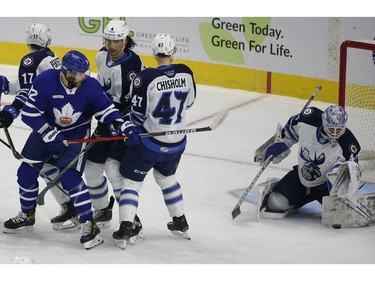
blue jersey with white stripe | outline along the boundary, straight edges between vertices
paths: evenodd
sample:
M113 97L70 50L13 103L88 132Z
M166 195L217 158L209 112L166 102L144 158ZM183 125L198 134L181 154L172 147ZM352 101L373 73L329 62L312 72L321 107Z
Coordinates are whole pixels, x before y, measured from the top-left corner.
M94 117L103 124L109 125L117 119L121 119L121 115L104 92L101 86L97 80L91 77L87 76L79 88L67 89L60 80L60 70L46 70L35 79L32 87L29 92L29 97L23 109L22 116L22 120L36 132L47 123L51 126L57 127L65 136L74 134L78 132L83 132L90 128L92 117Z

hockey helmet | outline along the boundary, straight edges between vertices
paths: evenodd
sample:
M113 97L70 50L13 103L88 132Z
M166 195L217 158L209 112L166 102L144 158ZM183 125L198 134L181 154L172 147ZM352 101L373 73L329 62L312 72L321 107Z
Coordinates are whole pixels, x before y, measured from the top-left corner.
M62 59L62 64L61 71L66 74L67 70L72 70L75 75L77 72L84 73L89 70L90 63L89 62L85 55L84 55L80 52L74 50L70 50L67 54L66 53Z
M47 25L39 23L34 23L30 25L26 31L26 43L29 44L34 44L43 47L48 47L49 44L50 46L51 40L51 33L50 29Z
M323 113L322 118L324 130L329 137L333 139L337 139L342 135L344 134L346 128L346 124L348 117L348 116L344 108L338 105L331 105L326 108Z
M129 33L129 29L125 21L124 20L112 19L107 25L104 30L104 39L111 40L125 40Z
M176 49L176 44L174 40L171 36L170 34L166 34L158 33L155 37L152 42L152 49L153 53L155 56L160 54L164 55L171 56L175 53Z

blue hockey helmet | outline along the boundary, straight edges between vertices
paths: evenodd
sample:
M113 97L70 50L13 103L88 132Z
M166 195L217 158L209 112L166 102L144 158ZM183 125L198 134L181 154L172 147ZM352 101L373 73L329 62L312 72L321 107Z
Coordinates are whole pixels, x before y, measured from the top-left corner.
M89 70L90 63L89 62L85 55L84 55L80 52L73 50L72 50L67 53L66 53L62 59L62 64L61 71L66 74L67 70L71 70L75 75L77 72L84 73Z
M326 133L330 138L335 139L339 138L340 136L344 134L346 128L346 124L348 117L348 116L344 108L338 105L332 105L327 107L323 113L322 118L323 126Z

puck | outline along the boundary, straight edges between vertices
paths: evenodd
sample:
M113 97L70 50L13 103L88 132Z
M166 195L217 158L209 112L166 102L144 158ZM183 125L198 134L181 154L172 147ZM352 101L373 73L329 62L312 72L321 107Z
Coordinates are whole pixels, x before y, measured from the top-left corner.
M341 225L339 224L334 224L331 226L335 229L341 229Z

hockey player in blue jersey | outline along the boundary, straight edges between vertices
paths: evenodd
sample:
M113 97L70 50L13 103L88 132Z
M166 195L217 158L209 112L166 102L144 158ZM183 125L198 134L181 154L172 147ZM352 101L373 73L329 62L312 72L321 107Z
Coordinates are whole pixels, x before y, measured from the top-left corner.
M310 202L317 200L322 204L322 198L329 195L332 188L332 183L327 177L332 172L350 166L358 168L357 156L360 151L360 146L354 135L346 126L348 117L346 111L340 105L330 105L323 111L315 107L307 108L300 114L291 117L283 128L279 127L274 137L255 151L255 161L262 165L270 156L275 165L288 156L293 145L298 143L298 164L280 180L269 184L260 197L262 201L260 205L260 216L264 218L281 218Z
M129 30L128 26L124 20L113 19L105 26L103 37L104 47L100 49L96 57L96 64L98 68L98 74L97 79L120 112L124 115L130 111L131 102L130 95L130 85L137 73L145 68L143 63L139 56L131 50L136 44L129 35ZM87 185L88 186L94 209L94 220L102 228L110 226L114 201L112 196L108 202L108 185L104 170L112 186L117 202L119 199L122 183L122 179L119 169L120 163L125 147L122 140L121 141L96 143L87 154L87 161L84 173ZM99 123L94 134L98 133L101 136L110 136L111 133L107 125ZM135 219L137 226L132 234L137 235L141 230L142 226L137 215Z
M40 74L34 81L22 113L22 119L32 130L22 151L23 155L29 159L41 161L40 166L52 156L57 154L56 165L61 171L84 149L85 144L79 143L66 145L66 140L89 137L90 133L92 117L109 126L117 127L123 122L121 114L104 92L99 82L85 73L89 70L89 63L87 59L82 53L75 51L70 51L63 57L61 70L48 70ZM63 187L74 201L74 205L82 225L82 235L80 241L87 250L102 243L103 239L99 235L100 231L93 219L92 205L89 193L86 185L82 179L82 175L85 164L85 157L83 157L70 168L62 177L60 181ZM39 189L35 181L38 176L38 172L24 161L20 166L17 173L21 207L21 212L15 217L10 219L4 223L4 233L13 233L24 229L32 231L35 223L36 200Z
M186 134L177 134L152 138L140 138L138 133L185 129L186 125L185 113L194 103L196 95L196 86L191 69L183 64L172 64L176 48L175 42L169 34L162 34L158 33L152 41L152 48L153 54L158 64L158 68L149 68L139 73L133 81L132 86L132 103L131 112L125 117L126 121L121 128L127 137L124 143L127 147L119 169L124 178L124 185L121 190L119 204L120 226L119 230L113 233L116 245L123 249L131 237L133 221L137 211L139 194L145 177L152 168L154 177L157 183L161 188L166 206L173 221L167 224L169 230L174 234L189 239L187 232L189 228L185 215L182 192L181 187L175 176L176 171L187 142Z
M18 80L9 82L5 76L0 76L0 86L6 94L11 93L15 93L15 99L10 105L6 105L0 113L0 128L4 127L8 128L12 124L14 119L18 117L27 98L28 92L31 87L34 80L39 74L48 69L60 69L61 65L60 59L53 53L49 47L52 39L50 28L46 25L41 23L33 23L26 29L26 42L29 52L21 59L18 70ZM61 207L61 213L50 220L53 225L53 229L58 230L75 227L74 221L77 225L77 215L70 199L65 193L55 186L51 188L51 192ZM54 165L54 158L45 163L40 173L45 181L47 183L58 174L58 170Z

